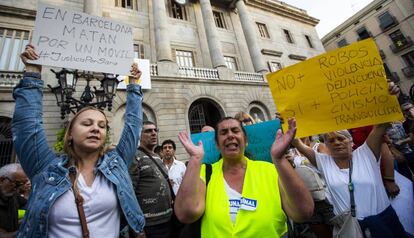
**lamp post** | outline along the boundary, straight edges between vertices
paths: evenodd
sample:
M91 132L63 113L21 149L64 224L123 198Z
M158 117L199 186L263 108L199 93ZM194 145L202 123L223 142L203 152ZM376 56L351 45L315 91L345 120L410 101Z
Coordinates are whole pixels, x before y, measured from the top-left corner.
M104 78L100 80L91 73L80 73L76 70L72 71L63 68L62 70L57 72L52 69L51 70L55 75L58 80L58 85L54 87L47 85L55 95L57 104L61 109L61 118L64 119L67 114L74 113L87 106L92 106L101 109L108 107L109 112L112 108L112 101L116 93L116 87L119 82L116 75L104 74ZM76 90L76 84L80 78L86 79L86 85L79 99L74 98L74 93ZM90 82L95 79L101 82L100 88L93 87L93 90L91 90Z

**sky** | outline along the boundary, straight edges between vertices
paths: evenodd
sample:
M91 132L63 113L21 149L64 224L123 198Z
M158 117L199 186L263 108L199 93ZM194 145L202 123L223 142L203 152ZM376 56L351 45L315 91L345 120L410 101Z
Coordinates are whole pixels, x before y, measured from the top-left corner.
M353 15L361 9L373 1L374 0L280 0L282 1L296 7L306 10L310 16L314 17L320 20L319 24L316 27L316 29L320 38L324 36L347 19Z

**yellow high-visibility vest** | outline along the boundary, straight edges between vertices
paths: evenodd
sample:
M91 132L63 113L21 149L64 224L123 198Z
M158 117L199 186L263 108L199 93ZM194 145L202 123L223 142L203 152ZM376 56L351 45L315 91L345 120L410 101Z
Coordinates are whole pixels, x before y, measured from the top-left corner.
M287 230L287 219L282 207L281 197L279 191L277 170L272 163L260 161L253 161L245 157L247 161L247 166L243 184L242 199L243 209L239 209L235 223L232 222L230 216L230 203L225 188L223 172L222 168L223 162L223 158L212 165L212 174L207 188L206 199L206 208L202 219L201 234L201 238L233 237L242 238L246 237L275 238L282 236ZM201 167L201 178L205 178L205 166Z

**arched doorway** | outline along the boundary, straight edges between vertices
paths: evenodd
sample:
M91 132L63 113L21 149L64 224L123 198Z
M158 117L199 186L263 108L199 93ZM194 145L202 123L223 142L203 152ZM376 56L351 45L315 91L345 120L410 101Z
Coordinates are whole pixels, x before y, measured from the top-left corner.
M190 107L188 115L191 133L197 133L201 132L201 128L205 125L213 126L214 127L219 120L224 116L224 112L218 103L210 99L202 98L193 102Z
M12 136L12 132L11 128L12 124L12 119L7 117L4 117L0 116L0 167L1 167L12 162L14 162L14 156L15 158L14 152Z
M253 118L256 122L261 122L266 121L270 119L268 109L260 102L255 101L250 104L248 108L248 112Z

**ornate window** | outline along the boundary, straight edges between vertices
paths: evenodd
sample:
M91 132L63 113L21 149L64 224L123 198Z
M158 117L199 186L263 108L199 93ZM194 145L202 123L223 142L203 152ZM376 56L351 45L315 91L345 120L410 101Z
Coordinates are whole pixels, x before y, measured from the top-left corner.
M294 42L291 34L289 30L285 29L283 29L284 34L288 43L292 43L293 44Z
M134 44L134 58L144 59L144 45L142 44Z
M309 47L312 48L314 48L311 38L309 35L305 35L305 37Z
M380 28L384 31L388 30L389 29L398 24L398 22L395 17L391 15L388 11L387 11L378 17L380 25Z
M283 68L282 67L281 63L273 61L269 61L268 63L270 72L274 72L279 70Z
M371 33L364 27L360 27L362 28L359 28L356 32L358 36L358 40L361 40L366 39L371 37Z
M270 38L270 36L268 32L267 28L265 24L256 22L259 32L261 37L266 38Z
M213 16L215 21L216 27L220 28L227 29L226 23L224 18L224 14L221 12L217 11L213 11Z
M183 6L175 2L175 0L170 0L170 7L169 13L170 11L170 17L177 19L186 20L188 20L185 6Z
M194 62L193 53L192 51L176 50L175 49L176 61L179 66L186 67L194 67Z
M227 67L227 68L237 71L238 69L238 67L237 62L235 57L228 56L224 56L225 63Z
M219 120L224 116L224 114L221 108L215 101L208 99L197 99L190 107L188 116L190 127L191 133L197 133L201 132L201 128L206 125L214 127Z
M137 1L135 0L115 0L115 6L118 7L126 8L127 9L138 10Z
M344 38L342 39L341 40L337 42L338 47L343 47L348 45L347 40Z
M269 115L268 110L261 102L255 102L257 101L253 102L249 105L248 112L253 118L256 122L261 122L266 121L270 119Z
M25 46L29 43L29 40L31 32L27 31L18 30L5 28L0 28L0 70L17 71L23 71L24 66L19 57L20 53L24 51Z

